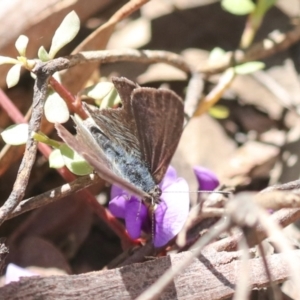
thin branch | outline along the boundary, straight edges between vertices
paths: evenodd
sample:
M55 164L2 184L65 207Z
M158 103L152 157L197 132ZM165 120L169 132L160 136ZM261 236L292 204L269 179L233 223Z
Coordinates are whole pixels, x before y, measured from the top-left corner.
M83 189L100 182L101 180L97 175L92 174L80 177L70 183L61 186L46 192L34 197L29 198L20 202L19 204L9 216L8 219L13 218L21 214L26 212L46 205L61 199Z
M262 259L266 273L267 276L270 283L271 289L268 289L269 298L272 299L276 300L280 300L281 299L280 294L280 288L275 284L273 279L272 276L271 271L268 264L267 258L264 247L262 243L259 243L258 246Z
M184 259L175 266L169 269L152 285L140 295L135 299L138 300L158 299L160 294L162 293L173 280L175 276L179 274L188 266L192 263L194 259L200 255L203 248L206 245L211 241L216 238L222 233L228 230L231 225L230 220L220 220L213 229L212 229L206 234L200 238L198 242L194 244L196 250L192 252Z
M291 272L291 278L296 287L300 280L300 276L299 272L300 266L300 261L298 256L294 255L293 248L289 240L287 239L282 230L278 225L278 224L271 219L266 212L259 208L257 211L259 222L277 248L284 256L284 258L288 265ZM300 291L295 291L296 299L300 299Z
M272 191L283 191L298 190L296 189L300 190L300 179L293 181L287 183L274 185L266 188L259 193L264 193Z
M82 103L78 101L77 102L75 97L60 83L53 77L52 76L49 78L49 82L52 88L59 94L62 99L64 99L70 111L77 114L78 115L83 119L87 118L87 115L83 108L81 104Z
M119 62L124 61L142 63L150 64L155 63L165 63L173 66L187 73L192 73L192 68L185 61L181 56L172 52L164 51L141 50L129 49L116 49L112 50L93 51L81 52L76 54L64 57L57 58L45 63L44 62L44 67L50 70L54 71L58 71L65 70L80 64L96 62L103 64Z
M279 191L275 191L260 193L256 195L255 194L254 201L262 207L266 208L267 209L271 209L278 210L282 208L300 208L300 190L285 192L287 191L281 191L277 190Z
M300 24L298 20L298 24L290 31L286 33L273 32L269 34L268 38L267 38L262 41L255 44L245 51L241 51L241 50L234 52L235 65L241 64L247 62L255 60L259 60L273 55L274 54L287 49L300 40ZM202 65L197 71L209 74L214 74L222 72L231 66L232 66L232 62L231 58L232 56L232 52L228 52L223 60L213 66L209 65Z
M31 134L33 131L38 132L40 129L41 120L43 112L43 106L47 93L47 80L51 74L41 72L37 78L35 83L34 90L33 107L32 116L29 123L29 137L26 144L25 153L23 159L19 168L16 180L14 184L13 189L9 197L0 209L0 225L4 222L9 215L23 198L25 193L33 163L34 163L37 151L37 142L32 139Z
M291 224L300 219L300 209L281 209L270 216L273 221L281 226L281 227L285 227ZM216 251L235 251L237 248L237 244L240 238L241 234L236 234L236 235L225 238L215 242L205 247L206 250L213 249ZM250 246L251 247L256 245L267 237L266 233L262 227L258 226L257 230L257 236L255 240Z
M249 299L250 294L251 290L250 279L250 258L249 249L247 243L246 237L243 235L241 239L239 241L239 250L242 250L241 263L240 267L239 272L242 275L238 277L237 281L234 295L233 300L245 299Z

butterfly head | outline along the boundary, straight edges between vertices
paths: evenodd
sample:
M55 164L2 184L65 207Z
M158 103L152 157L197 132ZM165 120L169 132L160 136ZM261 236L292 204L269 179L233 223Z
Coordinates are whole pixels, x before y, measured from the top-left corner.
M160 202L160 196L162 195L162 191L160 187L157 185L155 185L149 192L149 197L147 197L143 199L146 205L146 206L153 207L157 204L161 203Z

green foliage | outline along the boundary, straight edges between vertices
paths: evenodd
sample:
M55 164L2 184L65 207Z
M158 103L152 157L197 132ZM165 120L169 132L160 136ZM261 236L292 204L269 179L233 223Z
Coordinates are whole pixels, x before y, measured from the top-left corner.
M223 58L226 53L227 52L223 49L219 47L216 47L212 50L211 51L209 55L209 62L213 63Z
M228 118L230 113L227 107L220 105L216 105L209 109L209 113L213 118L218 119L224 119Z
M73 11L66 16L60 25L57 29L53 37L51 47L49 52L49 56L50 58L54 58L57 52L67 44L74 39L78 32L79 32L80 26L80 20L76 13Z
M37 141L42 142L56 149L49 155L49 166L53 168L60 168L65 166L73 173L77 175L86 175L92 173L93 169L84 159L65 144L54 140L49 138L42 133L33 133L33 138Z
M89 97L94 99L96 104L102 109L102 108L113 107L120 103L121 101L120 97L117 92L114 86L111 82L100 82L96 84L83 90L81 94Z
M16 59L9 57L4 56L0 56L0 65L5 64L15 64L20 62Z
M41 61L45 62L51 59L50 58L50 57L48 53L44 47L42 46L41 46L38 51L38 57Z
M27 36L23 35L20 35L16 42L15 41L15 46L17 50L20 55L21 56L25 57L26 55L26 51L29 40Z
M89 174L93 172L93 168L78 154L75 152L65 144L62 144L59 149L64 161L67 168L73 173L81 176Z
M55 169L61 168L65 166L65 163L62 155L59 149L54 149L49 156L49 167L52 168L57 168Z
M236 74L238 74L242 75L252 73L259 70L263 69L265 66L266 65L262 62L257 61L253 61L251 62L245 63L234 67Z
M255 8L255 4L250 0L222 0L221 3L222 8L227 11L233 14L238 15L245 15L251 13Z
M67 122L70 116L69 110L65 101L56 93L50 93L47 98L45 102L44 109L45 116L48 121L52 123L63 123Z
M257 0L256 8L254 14L255 12L255 15L263 17L266 13L276 2L276 0L259 0L258 2Z
M15 64L8 72L6 77L6 81L8 88L10 88L18 84L20 78L21 70L22 65L20 64Z
M4 130L1 134L2 137L5 143L11 145L21 145L26 143L28 138L28 124L16 124L11 126L10 126Z

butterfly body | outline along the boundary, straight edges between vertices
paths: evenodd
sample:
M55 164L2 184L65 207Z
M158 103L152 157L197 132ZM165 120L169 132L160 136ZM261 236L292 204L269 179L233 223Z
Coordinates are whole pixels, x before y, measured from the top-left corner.
M138 188L148 193L153 203L158 203L160 194L161 194L159 187L156 184L149 170L149 168L144 161L143 161L133 152L128 152L123 148L119 145L109 139L97 125L93 120L89 119L83 121L83 125L87 127L90 133L97 143L102 149L107 159L110 169L116 174L125 180L126 180Z
M153 205L158 202L161 191L158 185L163 178L178 144L182 132L184 117L183 102L175 93L169 90L148 88L142 88L125 78L113 78L113 82L122 100L122 108L99 110L84 104L84 108L89 116L87 120L80 122L75 120L77 132L76 137L72 136L61 124L55 124L58 132L62 139L72 148L86 159L99 175L107 181L116 184L129 192L138 196L147 204Z

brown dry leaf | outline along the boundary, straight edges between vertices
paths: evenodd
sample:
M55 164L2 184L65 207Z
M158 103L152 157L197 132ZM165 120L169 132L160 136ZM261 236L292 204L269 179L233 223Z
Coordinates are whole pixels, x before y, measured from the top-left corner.
M280 152L279 148L275 146L269 145L254 141L247 141L244 145L237 149L230 159L224 162L223 166L223 177L228 179L236 185L241 184L239 185L247 184L255 178L268 178L270 171L274 165L277 158Z

